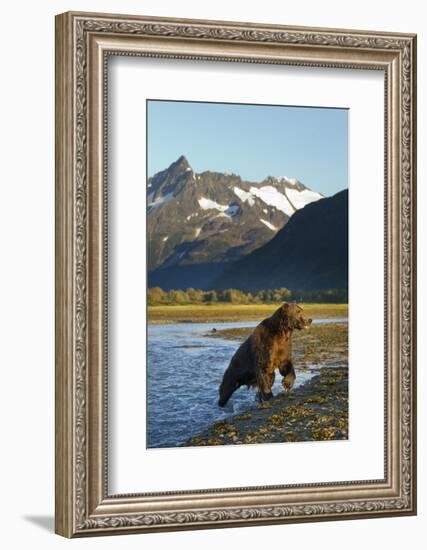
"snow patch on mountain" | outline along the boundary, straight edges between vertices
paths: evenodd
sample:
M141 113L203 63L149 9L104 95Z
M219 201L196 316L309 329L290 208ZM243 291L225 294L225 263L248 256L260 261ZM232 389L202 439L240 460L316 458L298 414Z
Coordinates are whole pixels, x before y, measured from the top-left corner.
M173 192L169 193L168 193L163 196L159 197L153 201L153 194L148 195L148 207L150 208L150 212L162 205L170 201L174 198L174 196Z
M234 204L226 205L222 205L210 199L203 197L198 200L200 207L204 210L209 210L214 209L219 211L221 215L229 217L234 217L239 211L239 206Z
M303 190L299 191L295 189L290 189L286 189L286 194L290 201L297 210L302 208L308 204L323 198L321 194L312 191L308 189Z
M284 194L271 185L260 187L251 187L248 193L234 186L233 192L244 202L248 202L252 206L255 202L255 197L259 198L266 204L281 211L291 217L295 211L300 209L310 203L323 198L321 194L312 191L308 189L299 189L286 187ZM288 183L295 185L298 183L297 179L284 177ZM267 209L263 209L263 213L267 213Z
M234 192L240 200L244 203L244 202L248 202L249 205L252 206L255 204L254 196L249 192L247 192L237 187L234 187L233 190Z
M271 186L265 186L261 187L250 187L250 193L261 199L265 204L276 207L279 211L280 210L287 215L291 217L294 212L294 209L284 194L280 193L275 187Z
M290 216L297 210L314 201L323 197L320 194L306 189L302 190L286 187L284 194L271 185L260 187L251 187L249 191L245 191L237 187L233 187L233 191L243 203L247 202L251 207L255 204L255 197L261 199L264 203L277 209ZM283 177L276 179L284 180L289 184L294 185L298 185L298 179ZM263 213L267 213L267 209L263 209Z
M260 218L259 221L263 223L265 225L270 229L273 231L277 231L279 229L269 222L265 220Z
M220 211L224 211L229 207L227 206L221 205L214 201L213 200L202 197L202 198L198 200L200 206L203 210L216 209Z

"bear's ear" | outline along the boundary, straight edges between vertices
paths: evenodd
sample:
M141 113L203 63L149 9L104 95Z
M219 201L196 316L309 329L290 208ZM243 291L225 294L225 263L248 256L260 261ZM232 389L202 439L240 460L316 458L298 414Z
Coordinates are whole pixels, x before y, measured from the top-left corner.
M282 315L288 313L290 306L290 304L286 302L285 301L279 309Z

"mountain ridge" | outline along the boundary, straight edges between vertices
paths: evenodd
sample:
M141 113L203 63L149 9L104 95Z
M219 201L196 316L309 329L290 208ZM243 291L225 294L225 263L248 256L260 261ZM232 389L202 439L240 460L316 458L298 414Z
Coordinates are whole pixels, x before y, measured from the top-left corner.
M239 175L208 171L195 173L185 155L181 156L166 169L156 173L147 181L147 227L149 286L158 285L159 278L172 289L173 275L170 282L164 270L172 268L190 273L192 265L206 265L225 266L250 253L270 240L289 220L294 213L309 203L321 199L323 195L309 189L299 180L285 176L278 178L269 176L260 182L243 180ZM199 286L205 289L208 282L204 275ZM197 272L202 273L203 269L199 268Z

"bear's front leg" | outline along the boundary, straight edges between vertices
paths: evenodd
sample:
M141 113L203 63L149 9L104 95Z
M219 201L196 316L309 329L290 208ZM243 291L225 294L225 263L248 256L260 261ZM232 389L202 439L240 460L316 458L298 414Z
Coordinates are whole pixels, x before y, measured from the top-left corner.
M296 377L295 371L292 363L289 359L288 361L279 367L279 371L283 377L281 382L284 389L287 392L291 390L294 384Z

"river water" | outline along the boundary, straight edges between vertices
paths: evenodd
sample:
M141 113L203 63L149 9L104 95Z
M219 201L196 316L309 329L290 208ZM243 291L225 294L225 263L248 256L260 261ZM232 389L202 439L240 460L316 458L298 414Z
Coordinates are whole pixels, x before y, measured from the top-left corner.
M208 323L178 323L148 325L147 404L147 447L153 448L177 446L208 427L214 422L234 414L243 412L254 407L256 390L243 387L236 391L224 409L217 406L219 384L232 356L240 344L239 341L205 336L215 326ZM259 322L214 323L218 330L232 328L255 327ZM314 372L306 371L298 371L294 388L312 378ZM282 391L281 376L277 373L272 393L276 394ZM313 323L347 322L347 318L316 319Z

